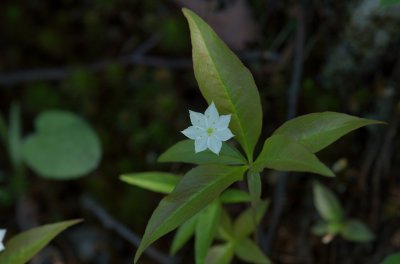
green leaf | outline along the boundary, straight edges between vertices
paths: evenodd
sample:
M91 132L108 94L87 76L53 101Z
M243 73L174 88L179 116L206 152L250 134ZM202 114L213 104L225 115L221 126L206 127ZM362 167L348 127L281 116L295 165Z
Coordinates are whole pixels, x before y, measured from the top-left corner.
M314 200L314 204L321 217L327 221L338 222L343 221L343 210L340 203L336 197L333 192L332 192L327 188L323 185L316 181L315 180L313 187Z
M385 122L360 118L342 113L330 112L323 112L319 113L314 113L301 116L288 121L285 123L274 132L274 135L284 135L291 138L305 146L309 150L314 153L326 147L344 135L356 129L367 125L376 124L382 124Z
M380 0L380 6L383 7L389 7L394 5L398 5L400 4L400 0Z
M254 220L253 212L253 208L248 208L238 216L238 217L235 221L233 227L233 231L235 235L235 237L243 237L247 236L251 234L255 231L256 227L256 225L260 222L268 207L269 203L268 201L260 201L257 206L256 209L256 223Z
M217 228L219 222L219 218L221 209L220 201L217 199L201 211L198 220L196 224L195 245L195 264L204 264L209 249L215 236Z
M9 126L8 139L9 153L10 159L15 169L21 165L21 113L20 108L18 104L14 103L11 107L10 116L10 122Z
M61 232L71 226L77 224L82 220L72 220L51 224L45 225L35 228L29 230L25 232L19 234L15 236L8 241L5 246L6 249L0 253L0 263L25 264L43 248L55 237Z
M132 185L140 187L144 189L152 191L161 193L168 194L173 190L182 177L173 174L161 172L142 172L144 173L139 173L125 174L120 176L120 180Z
M396 253L390 255L385 258L381 264L396 264L400 263L400 252Z
M204 164L214 164L237 165L243 165L247 163L246 159L235 149L223 141L222 144L221 152L217 155L208 150L197 153L195 153L194 148L194 140L184 140L177 143L171 147L160 156L158 160L160 162L181 162L197 164L201 165Z
M234 255L234 247L233 243L227 243L225 244L217 245L212 247L209 251L207 255L205 263L210 264L227 264L231 263L232 260Z
M188 21L191 33L194 70L196 78L202 93L208 103L214 102L219 112L223 114L232 114L230 127L237 140L243 148L249 160L252 161L253 152L261 131L262 123L262 110L259 94L253 78L250 72L237 57L216 34L209 25L193 12L184 8L183 12Z
M146 228L143 238L135 256L135 263L143 252L149 245L162 236L171 231L194 215L209 204L216 198L227 188L233 183L243 178L243 173L247 168L246 166L238 167L231 167L220 165L203 165L195 168L188 172L178 184L171 194L162 199L160 203L153 213Z
M266 264L270 264L272 263L263 253L260 249L253 241L246 237L242 237L235 242L235 252L238 257L244 261L252 263Z
M101 148L99 140L97 136L90 126L81 118L71 113L62 111L49 111L41 114L36 120L35 125L37 131L24 140L23 145L23 156L29 167L42 177L54 179L68 179L80 177L92 171L97 167L101 157Z
M342 228L341 233L342 237L348 240L356 242L369 242L375 239L374 235L366 225L359 221L357 220L352 219L345 221L345 222Z
M319 160L316 156L300 144L283 135L273 135L266 140L262 150L256 161L254 163L251 170L255 172L260 172L265 168L269 168L282 171L291 171L310 172L320 174L326 176L334 176L334 173L322 163Z
M198 217L200 213L201 215L201 210L199 213L192 217L184 223L178 228L173 240L170 250L170 255L175 255L177 251L181 249L187 242L192 236L194 234L196 227L196 223L199 217Z
M221 194L220 199L222 203L235 203L250 202L251 200L250 194L246 192L241 190L230 188L232 189L228 189Z
M228 241L232 241L233 237L234 237L232 221L228 212L222 207L221 209L219 225L218 226L217 238L223 240Z

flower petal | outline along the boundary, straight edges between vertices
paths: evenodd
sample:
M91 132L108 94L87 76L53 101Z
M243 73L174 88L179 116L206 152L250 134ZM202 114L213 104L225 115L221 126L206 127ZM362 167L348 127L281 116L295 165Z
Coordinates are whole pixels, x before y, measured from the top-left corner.
M218 130L214 131L214 136L218 139L222 141L226 141L230 139L234 136L229 128L227 128L223 130Z
M193 126L195 126L205 128L206 126L206 117L201 113L196 112L189 110L190 119Z
M209 149L213 152L218 155L220 151L222 146L222 142L217 138L213 136L211 137L209 137L207 143Z
M215 128L218 130L223 130L227 128L228 128L230 120L231 120L231 116L230 114L228 115L221 115L219 118L218 122L216 124Z
M200 127L191 126L182 131L180 132L183 134L187 137L194 140L199 137L205 134L205 131L199 128Z
M216 108L214 103L212 102L208 108L207 108L205 112L205 116L207 120L207 125L211 127L214 127L218 121L219 119L219 114Z
M197 153L203 151L207 149L207 137L208 136L204 135L202 136L201 136L195 139L195 153Z
M4 246L2 241L3 241L6 231L5 229L0 229L0 252L4 250Z

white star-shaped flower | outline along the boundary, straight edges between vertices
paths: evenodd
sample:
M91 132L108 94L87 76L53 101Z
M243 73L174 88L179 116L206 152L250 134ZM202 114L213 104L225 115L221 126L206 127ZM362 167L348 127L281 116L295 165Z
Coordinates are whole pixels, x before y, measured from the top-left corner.
M204 114L192 111L189 110L190 118L192 125L186 129L181 132L187 137L191 139L195 140L195 152L197 153L205 150L208 148L213 152L218 155L221 149L222 145L222 141L226 141L234 136L228 127L232 115L222 115L220 116L213 102L206 110Z
M6 230L4 229L0 229L0 252L4 250L5 248L2 241L3 241L3 240L5 236Z

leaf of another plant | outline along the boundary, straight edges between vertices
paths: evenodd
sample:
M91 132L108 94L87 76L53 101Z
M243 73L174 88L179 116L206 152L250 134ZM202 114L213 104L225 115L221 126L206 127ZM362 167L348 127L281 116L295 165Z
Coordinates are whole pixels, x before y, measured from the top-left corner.
M385 258L381 264L396 264L400 263L400 252L396 253L390 255Z
M282 171L291 171L310 172L320 174L326 176L334 176L334 173L322 163L321 163L317 157L302 145L292 140L286 136L280 135L273 135L266 140L260 154L252 166L251 170L255 172L260 172L265 168L269 168Z
M343 221L343 210L338 200L334 194L327 188L323 185L315 181L313 187L314 200L314 204L317 210L322 218L328 221L339 222Z
M383 7L389 7L393 5L398 5L400 4L400 0L380 0L380 6Z
M260 201L257 206L256 209L256 222L255 224L253 213L253 208L248 208L240 214L236 220L235 221L233 227L233 231L235 235L235 237L243 237L247 236L251 234L255 231L256 227L256 225L260 222L268 207L269 203L268 201Z
M199 264L203 264L206 258L209 249L216 233L217 228L219 221L220 212L221 210L220 201L217 199L201 211L198 220L196 224L195 245L195 263Z
M203 165L195 168L188 172L178 184L171 194L162 199L160 203L153 213L146 228L143 238L135 256L135 263L146 248L153 242L162 236L171 231L205 207L216 198L227 188L233 183L243 178L243 173L247 168L246 166L238 167L231 167L220 165Z
M220 199L222 203L235 203L250 202L251 200L250 194L246 192L241 190L230 188L232 189L228 189L221 194Z
M243 148L249 160L252 160L254 148L261 132L262 122L262 112L259 94L253 78L250 72L237 57L216 34L211 27L198 16L190 10L184 8L183 12L189 23L192 41L194 72L201 91L203 95L209 104L213 101L219 111L223 114L232 114L230 127L237 140Z
M235 241L235 252L238 257L243 260L247 262L261 264L270 264L272 263L263 253L260 249L253 241L246 237L243 237Z
M177 143L171 147L160 156L158 160L160 162L180 162L191 163L200 165L205 164L214 164L237 165L243 165L247 163L246 159L235 149L230 146L226 143L222 142L221 152L217 155L208 150L197 153L195 153L194 148L194 140L184 140Z
M367 242L371 241L375 239L374 235L366 225L359 221L357 220L351 219L346 221L345 222L341 231L341 235L347 240L358 242Z
M198 217L200 213L201 214L202 210L200 212L192 217L184 223L178 228L173 240L170 250L170 255L175 255L177 251L181 249L192 236L194 233L196 228L196 224L199 217Z
M227 264L231 263L232 260L234 255L234 245L231 243L227 243L225 244L217 245L212 247L208 252L205 263L210 264Z
M23 157L29 167L42 177L56 179L69 179L83 176L96 168L101 158L101 148L99 140L96 134L88 124L81 118L71 113L62 111L50 111L40 114L35 123L37 132L25 138L23 144Z
M6 244L6 249L0 253L0 263L25 264L52 240L56 236L61 232L71 226L77 224L82 220L72 220L51 224L45 225L35 228L29 230L19 234L10 239Z
M182 177L170 173L158 172L142 172L144 173L139 173L125 174L120 176L120 180L132 185L140 187L144 189L152 191L161 193L168 194L173 190Z
M305 146L309 150L314 153L326 147L344 135L358 128L372 124L382 124L385 122L360 118L342 113L330 112L322 112L320 113L313 113L301 116L288 121L285 123L274 132L274 135L284 135L291 138Z

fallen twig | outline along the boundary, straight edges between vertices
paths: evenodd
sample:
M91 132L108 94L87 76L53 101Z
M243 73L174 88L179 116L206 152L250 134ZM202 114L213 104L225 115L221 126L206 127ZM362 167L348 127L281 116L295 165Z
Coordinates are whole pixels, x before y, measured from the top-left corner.
M142 240L134 233L121 223L115 219L103 208L92 198L88 196L83 196L81 201L84 207L93 213L102 223L106 227L115 231L119 235L127 240L137 248ZM169 264L173 263L173 259L165 255L152 247L148 247L144 253L150 258L158 263L165 264Z
M122 56L113 60L103 60L90 64L81 66L92 72L100 72L106 70L111 65L115 63L120 64L125 67L135 65L140 65L152 67L157 67L175 69L186 69L192 67L192 60L189 58L172 58L151 56L145 54L159 43L160 39L159 35L156 34L150 38L141 45L131 54L126 56ZM0 85L10 86L23 83L35 81L56 81L66 79L74 72L73 68L65 67L50 67L52 68L35 69L23 70L6 73L0 73ZM260 60L279 61L280 56L276 53L269 51L251 51L239 54L239 57L246 62L250 62Z

